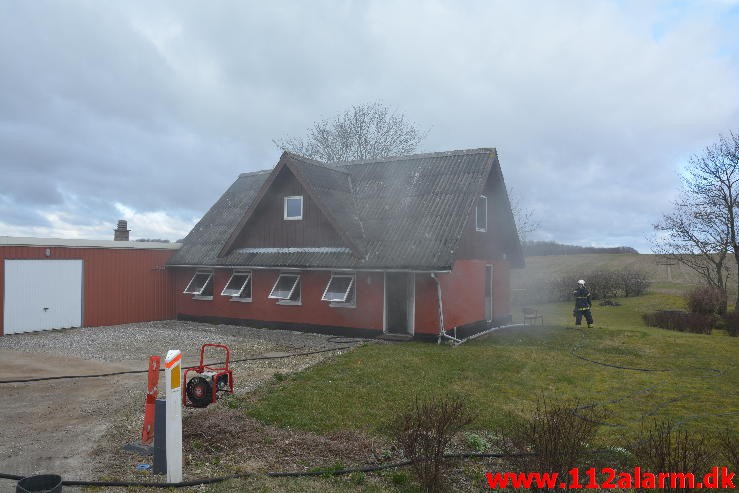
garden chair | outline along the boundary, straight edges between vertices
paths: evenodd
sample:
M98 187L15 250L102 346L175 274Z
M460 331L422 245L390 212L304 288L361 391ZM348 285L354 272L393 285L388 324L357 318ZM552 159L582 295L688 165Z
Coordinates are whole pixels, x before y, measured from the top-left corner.
M543 327L543 315L536 309L528 307L525 307L521 309L523 313L524 325L528 325L529 323L534 324L538 319Z

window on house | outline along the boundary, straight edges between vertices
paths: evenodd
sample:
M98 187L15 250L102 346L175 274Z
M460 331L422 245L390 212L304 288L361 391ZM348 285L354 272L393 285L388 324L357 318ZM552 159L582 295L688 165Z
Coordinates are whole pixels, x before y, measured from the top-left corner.
M303 196L286 196L284 199L284 220L302 220L303 216Z
M332 274L321 299L324 301L329 301L331 306L355 306L355 288L356 278L354 274Z
M197 271L194 275L183 292L183 293L203 297L212 297L213 291L213 284L212 279L213 273L208 271Z
M252 277L251 272L245 271L235 271L227 283L222 292L221 295L226 296L231 296L233 301L251 301L252 296L251 277Z
M476 231L485 232L487 231L487 197L483 195L480 195L476 208Z
M300 274L280 274L271 291L268 298L279 299L278 303L285 304L299 304L301 300Z

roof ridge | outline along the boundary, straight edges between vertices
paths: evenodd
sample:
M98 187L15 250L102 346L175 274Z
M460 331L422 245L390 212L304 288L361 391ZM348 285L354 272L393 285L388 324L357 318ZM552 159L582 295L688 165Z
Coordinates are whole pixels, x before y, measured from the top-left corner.
M404 161L429 158L454 156L457 155L482 154L493 152L497 154L497 149L494 147L482 147L484 148L465 149L412 154L397 156L391 156L371 159L344 161L335 161L327 164L335 164L342 167L352 165Z
M332 171L335 171L343 174L347 174L344 170L340 169L331 162L324 162L317 160L298 154L289 151L285 151L290 157L299 161L305 164L311 165Z
M239 176L240 177L252 176L262 174L271 173L273 168L272 169L262 170L247 172L240 173Z

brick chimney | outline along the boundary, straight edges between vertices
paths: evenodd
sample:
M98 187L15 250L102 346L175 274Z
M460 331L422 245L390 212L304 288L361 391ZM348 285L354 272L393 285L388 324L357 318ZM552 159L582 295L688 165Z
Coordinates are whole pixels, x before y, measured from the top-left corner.
M114 241L129 241L129 235L130 231L127 227L127 220L119 220L117 226L117 227L114 231Z

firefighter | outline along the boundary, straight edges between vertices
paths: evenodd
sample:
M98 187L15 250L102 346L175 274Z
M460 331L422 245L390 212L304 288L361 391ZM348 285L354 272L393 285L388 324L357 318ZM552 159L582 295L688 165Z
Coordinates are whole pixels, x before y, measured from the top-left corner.
M575 297L575 309L573 310L573 314L576 320L575 325L580 327L583 314L587 320L588 328L591 328L593 324L593 319L591 311L592 299L589 291L585 285L585 281L581 279L578 282L578 287L573 293Z

